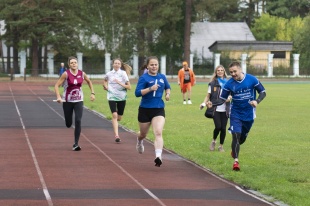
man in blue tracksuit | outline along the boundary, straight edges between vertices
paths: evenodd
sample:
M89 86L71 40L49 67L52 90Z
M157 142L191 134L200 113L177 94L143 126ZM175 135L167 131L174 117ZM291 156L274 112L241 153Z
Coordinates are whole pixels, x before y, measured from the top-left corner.
M255 76L248 74L243 73L239 62L232 62L229 66L229 72L232 77L225 85L223 89L221 94L220 99L214 102L208 102L206 106L210 107L219 105L226 101L230 94L232 97L231 109L230 118L230 126L229 130L232 134L232 152L231 154L234 159L233 170L237 171L240 170L239 162L238 157L239 157L240 145L244 143L251 128L254 122L256 108L261 101L265 98L266 94L265 88L261 83ZM256 99L256 91L260 95Z

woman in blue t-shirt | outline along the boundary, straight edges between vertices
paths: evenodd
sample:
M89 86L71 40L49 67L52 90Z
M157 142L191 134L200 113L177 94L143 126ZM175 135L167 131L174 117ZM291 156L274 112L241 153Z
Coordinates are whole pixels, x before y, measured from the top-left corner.
M146 67L147 65L148 72L144 74L139 78L135 92L136 97L142 97L139 108L138 115L138 119L139 123L140 131L137 141L136 149L141 155L144 151L143 140L146 136L148 132L151 125L154 133L155 139L154 144L156 157L154 161L155 162L155 166L159 167L162 163L162 159L163 141L162 132L164 127L165 121L165 112L164 107L165 105L162 97L165 91L165 98L168 102L170 98L170 93L171 87L167 80L165 75L158 73L159 68L158 61L158 57L152 56L147 59Z

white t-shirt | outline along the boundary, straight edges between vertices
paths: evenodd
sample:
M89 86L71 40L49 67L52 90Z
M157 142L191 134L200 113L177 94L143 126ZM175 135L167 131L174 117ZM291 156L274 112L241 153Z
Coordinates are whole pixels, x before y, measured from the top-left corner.
M123 87L113 80L117 79L120 82L124 84L130 81L129 80L129 79L126 72L124 70L118 69L117 71L113 69L113 70L108 72L104 77L105 80L108 81L108 89L107 98L108 100L117 101L123 101L127 99L127 89Z

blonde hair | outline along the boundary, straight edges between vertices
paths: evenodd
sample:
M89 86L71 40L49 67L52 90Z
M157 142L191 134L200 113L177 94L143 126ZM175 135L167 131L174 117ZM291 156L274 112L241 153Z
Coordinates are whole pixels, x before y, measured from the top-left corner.
M223 65L219 65L215 68L214 73L211 78L211 82L215 80L215 79L219 77L217 75L217 71L219 68L223 68L224 72L224 76L222 77L227 78L227 74L225 69Z

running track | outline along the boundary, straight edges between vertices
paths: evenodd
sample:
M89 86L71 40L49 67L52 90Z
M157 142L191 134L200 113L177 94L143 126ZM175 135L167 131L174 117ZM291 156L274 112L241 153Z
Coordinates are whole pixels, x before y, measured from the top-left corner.
M73 142L73 128L65 128L61 104L51 102L56 96L46 88L54 83L0 82L0 205L11 206L24 206L28 205L49 206L100 206L141 206L179 206L212 205L217 206L224 205L253 206L274 205L259 198L231 183L220 178L177 155L164 151L162 168L155 167L153 163L154 156L153 145L145 140L145 152L141 155L135 151L136 135L121 128L120 133L123 142L119 145L114 142L111 122L96 113L85 108L82 120L82 131L80 142L82 150L77 152L71 150Z

